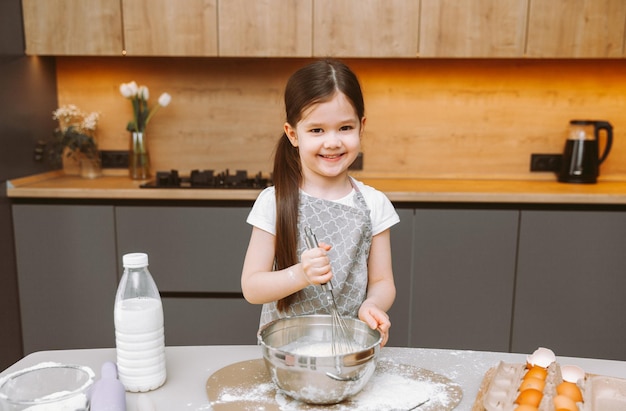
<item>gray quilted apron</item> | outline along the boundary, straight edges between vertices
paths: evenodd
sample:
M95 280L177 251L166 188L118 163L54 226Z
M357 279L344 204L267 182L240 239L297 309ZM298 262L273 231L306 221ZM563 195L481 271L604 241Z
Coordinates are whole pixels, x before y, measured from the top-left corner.
M301 192L300 197L298 225L298 255L305 251L304 227L310 226L318 241L333 245L328 253L333 273L332 286L339 313L343 316L356 318L360 307L366 296L368 277L367 262L372 239L372 227L369 210L362 194L351 179L354 189L354 207L309 196ZM260 326L282 317L310 314L329 314L325 292L320 285L311 285L296 293L294 300L286 312L278 312L275 302L264 304L261 315Z

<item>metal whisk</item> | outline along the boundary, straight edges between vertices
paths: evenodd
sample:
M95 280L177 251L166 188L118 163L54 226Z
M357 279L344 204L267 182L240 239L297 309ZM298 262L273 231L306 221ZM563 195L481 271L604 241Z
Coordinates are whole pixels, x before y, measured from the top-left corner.
M331 281L321 285L326 294L328 306L328 310L332 318L331 343L333 356L345 354L358 350L359 346L354 340L353 334L340 314L337 307L333 293L333 289ZM318 242L310 227L305 227L305 238L307 249L318 248Z

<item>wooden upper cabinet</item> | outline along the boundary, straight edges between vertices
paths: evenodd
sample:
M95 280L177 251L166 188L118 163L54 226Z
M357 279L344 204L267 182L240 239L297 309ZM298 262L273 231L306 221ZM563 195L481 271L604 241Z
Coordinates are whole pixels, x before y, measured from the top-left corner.
M167 0L123 0L124 34L125 51L128 56L217 56L217 0L186 0L182 2Z
M218 4L219 34L219 56L232 57L310 57L312 53L312 0L221 0Z
M25 51L27 55L114 55L121 56L123 48L122 33L122 21L120 0L22 0L22 4L25 39Z
M339 57L364 57L385 58L406 57L413 58L417 57L419 13L419 0L314 0L313 23L313 56L318 57L334 56Z
M26 54L120 56L124 49L129 56L284 57L426 58L625 58L626 0L183 0L22 0Z
M528 32L528 40L526 53L528 57L567 58L614 58L623 56L624 38L626 15L626 1L622 0L531 0L530 5Z
M522 57L524 52L526 21L529 0L422 0L421 11L419 43L419 57L458 57L505 58Z

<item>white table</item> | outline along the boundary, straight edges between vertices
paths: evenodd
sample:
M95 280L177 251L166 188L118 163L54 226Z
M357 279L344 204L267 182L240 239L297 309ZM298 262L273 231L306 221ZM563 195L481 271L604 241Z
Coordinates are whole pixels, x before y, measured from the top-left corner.
M262 358L260 346L174 346L166 348L168 378L166 382L161 388L147 393L159 411L207 411L211 409L207 398L205 384L211 374L223 367L236 362L253 359ZM386 358L427 369L443 375L458 383L463 388L463 398L457 409L465 411L471 409L485 372L500 361L512 363L523 363L527 354L518 354L456 350L405 348L386 347L381 350L381 360ZM0 377L11 372L46 361L80 364L91 367L99 379L101 365L107 361L115 361L115 348L98 349L43 351L30 354L1 373ZM564 357L557 356L557 361L562 365L578 365L589 373L626 378L626 362L606 360ZM127 411L136 411L137 394L127 393Z

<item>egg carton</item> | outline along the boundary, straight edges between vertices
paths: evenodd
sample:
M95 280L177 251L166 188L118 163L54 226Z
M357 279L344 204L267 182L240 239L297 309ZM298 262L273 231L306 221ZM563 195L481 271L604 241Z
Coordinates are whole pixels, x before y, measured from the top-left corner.
M514 402L520 394L518 390L525 374L528 370L526 364L513 364L500 362L492 374L491 380L485 392L482 402L485 411L514 411L519 405ZM538 407L538 411L554 411L553 401L557 394L556 387L563 381L560 367L557 363L553 363L547 367L547 375L545 379L545 385L543 389L543 395Z
M487 385L483 385L482 393L477 399L479 404L474 405L473 411L515 411L519 406L514 402L519 394L518 388L527 370L527 364L513 364L501 362L495 367L490 369L486 377ZM581 390L584 401L576 403L577 411L626 411L626 380L613 377L587 374L584 379L578 380L577 385ZM562 382L561 367L555 363L548 367L548 373L542 399L537 409L541 411L555 411L554 398L557 394L556 387Z
M626 410L626 380L612 377L595 375L588 378L583 392L584 404L582 411L622 411Z

